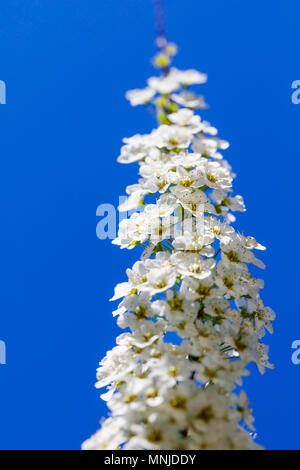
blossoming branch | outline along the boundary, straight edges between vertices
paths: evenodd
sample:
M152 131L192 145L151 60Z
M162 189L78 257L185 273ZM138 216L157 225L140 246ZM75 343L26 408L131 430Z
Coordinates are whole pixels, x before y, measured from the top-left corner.
M125 138L118 161L125 164L137 162L139 166L139 181L127 187L128 200L119 207L120 211L135 210L130 218L121 221L118 236L113 242L123 248L143 247L142 257L126 272L128 280L117 285L112 300L122 299L114 314L120 327L126 331L117 338L117 344L99 364L97 388L107 387L107 392L101 395L111 412L98 432L82 445L84 449L252 449L262 448L253 441L253 419L245 392L241 390L243 376L248 376L247 365L253 361L262 374L268 366L268 348L261 340L267 330L272 333L271 322L275 316L272 310L264 305L260 297L263 281L250 275L249 264L264 269L264 264L253 252L266 249L252 237L241 234L233 225L236 211L245 211L243 198L232 193L233 172L221 153L229 144L218 137L216 128L200 118L197 111L206 107L204 99L193 92L191 86L206 83L207 76L195 70L181 71L171 66L172 57L177 53L175 44L167 44L153 61L162 72L161 76L148 79L147 88L129 91L126 96L133 106L144 105L157 117L158 127L149 134Z

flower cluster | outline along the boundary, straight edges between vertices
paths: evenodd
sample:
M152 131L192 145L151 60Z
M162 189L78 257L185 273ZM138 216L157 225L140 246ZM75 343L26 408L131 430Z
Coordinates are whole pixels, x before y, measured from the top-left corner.
M107 387L107 391L101 396L107 403L111 414L96 434L83 444L83 449L260 449L253 439L253 419L246 395L241 389L242 377L249 374L245 366L254 361L261 373L271 366L268 361L268 347L261 342L266 330L272 332L273 310L264 306L259 293L264 281L251 276L248 264L264 268L263 262L252 251L266 249L252 237L243 235L231 225L236 220L232 212L245 210L243 197L232 195L233 172L221 153L229 144L218 138L216 128L201 119L195 110L205 107L204 99L190 90L191 86L205 82L207 76L194 70L181 71L169 66L176 47L170 44L168 61L156 58L156 66L160 64L164 72L161 76L149 78L147 88L129 91L126 96L133 106L144 104L157 114L159 125L151 134L134 136L125 140L118 160L122 163L139 162L139 183L127 187L128 198L120 207L120 211L131 211L131 217L121 221L118 236L113 242L123 248L143 247L142 257L127 272L127 281L117 285L112 300L122 299L114 314L120 327L126 331L117 338L117 344L99 364L97 388Z

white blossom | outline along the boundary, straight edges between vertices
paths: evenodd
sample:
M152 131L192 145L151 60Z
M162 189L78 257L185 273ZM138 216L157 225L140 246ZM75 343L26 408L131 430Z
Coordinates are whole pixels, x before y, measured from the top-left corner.
M137 89L131 90L126 93L126 98L131 102L129 103L133 106L138 106L136 105L146 104L154 97L155 93L156 92L152 89L147 87L143 89Z
M148 79L148 84L151 89L155 92L157 92L161 94L168 94L178 89L179 88L179 84L177 80L174 80L170 77L152 77Z
M175 68L171 68L169 75L171 79L172 79L178 82L184 86L199 84L204 84L207 80L207 75L199 72L198 71L193 69L182 71Z
M125 139L118 161L122 163L138 162L140 180L126 189L128 197L118 208L122 211L134 210L133 214L120 222L118 235L113 243L129 249L142 245L141 259L126 271L127 279L116 286L112 300L120 300L114 312L119 327L125 330L116 340L116 345L101 362L97 374L97 388L107 387L101 397L108 403L109 417L101 423L101 429L82 445L84 449L154 449L260 449L248 432L254 429L252 413L244 390L237 394L236 386L243 386L243 377L248 375L247 365L253 361L261 373L272 366L268 359L268 348L261 340L267 331L272 333L273 310L263 304L260 294L264 281L251 275L251 264L264 269L264 263L254 255L253 250L264 251L264 247L252 237L243 235L232 225L235 220L233 211L245 211L243 197L233 195L232 181L235 176L222 154L230 144L216 136L217 130L194 111L206 107L203 98L190 90L188 86L205 83L207 76L195 70L182 71L168 67L177 48L167 43L153 61L165 73L159 77L150 77L147 88L129 91L126 95L132 105L147 104L157 113L159 125L148 135L138 135Z
M192 109L203 109L207 108L207 104L206 104L204 99L203 96L196 95L196 94L190 91L189 91L184 90L179 93L173 93L170 97L172 101L184 107Z

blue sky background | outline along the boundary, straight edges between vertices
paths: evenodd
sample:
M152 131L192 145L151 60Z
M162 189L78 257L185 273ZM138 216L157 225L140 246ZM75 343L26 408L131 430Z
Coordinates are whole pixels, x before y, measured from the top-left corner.
M152 69L149 61L155 51L152 0L2 0L0 10L0 79L7 83L7 104L0 107L1 168L0 172L1 230L0 338L7 343L7 365L0 365L0 449L75 449L98 428L98 420L107 412L94 386L97 363L113 345L119 332L111 315L112 306L108 300L116 283L125 280L125 269L137 259L138 251L127 252L96 238L96 207L103 202L116 204L126 185L136 182L136 167L116 163L122 137L149 131L154 123L143 108L131 108L124 98L126 89L143 86ZM299 300L299 138L300 106L291 103L291 82L300 78L299 1L180 0L166 0L167 25L170 39L178 43L180 50L175 66L186 68L194 67L209 74L209 82L201 88L211 108L203 113L232 145L225 155L238 175L234 187L245 199L248 211L238 216L238 227L267 245L264 300L276 310L275 335L266 337L276 369L261 376L256 370L244 383L253 403L259 440L269 449L300 449L299 423L300 419L299 398L300 367L291 363L291 343L300 337Z

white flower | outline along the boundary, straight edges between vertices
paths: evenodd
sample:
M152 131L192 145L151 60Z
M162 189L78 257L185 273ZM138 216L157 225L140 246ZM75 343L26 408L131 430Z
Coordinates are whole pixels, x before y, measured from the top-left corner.
M224 191L220 189L217 189L212 192L211 196L213 201L219 206L220 212L222 212L226 213L229 209L233 211L244 211L246 210L242 196L238 195L233 197L231 197Z
M176 270L169 267L165 267L161 269L159 268L155 268L150 271L148 276L147 285L143 286L143 289L150 291L152 295L165 291L174 285L176 281Z
M174 249L181 251L181 250L195 252L199 253L204 256L209 257L213 256L215 252L211 245L209 245L209 241L212 241L209 237L209 233L199 234L198 235L197 230L191 232L187 231L186 230L184 234L180 234L176 236L173 242Z
M233 227L225 223L223 223L219 220L214 217L208 217L207 216L206 221L208 225L208 229L212 235L214 237L220 240L225 236L229 235L234 232L234 231Z
M211 188L219 188L225 190L231 189L232 178L228 170L223 167L217 162L212 161L204 160L201 166L197 167L197 173L202 180L202 184L207 186Z
M185 86L205 83L207 80L207 75L199 72L198 71L193 69L182 71L179 70L173 67L170 71L170 78L181 83L181 84Z
M211 260L204 260L199 254L187 253L178 252L171 256L171 261L176 267L178 272L183 276L191 276L197 279L204 279L210 276L212 270L215 265L215 261L210 259Z
M147 135L136 135L130 138L123 138L126 145L122 147L120 155L117 160L121 163L130 163L141 160L146 156L152 145L151 136Z
M246 266L242 263L234 264L232 263L229 265L221 261L218 264L217 269L216 284L221 290L221 292L237 299L244 295L248 295L249 291L248 285L249 277L249 273Z
M152 77L148 79L148 84L151 89L155 92L157 92L163 95L166 95L178 89L179 85L178 81L174 80L168 76L163 78L159 77Z
M215 213L215 207L211 204L209 199L203 191L196 191L192 192L184 187L178 185L171 188L172 193L177 197L177 199L185 210L194 215L202 216L204 212L205 213Z
M145 104L146 104L153 98L155 94L154 90L148 87L147 87L143 89L137 89L131 90L126 93L126 97L130 102L131 105L134 106Z
M131 287L130 283L126 282L123 283L120 283L115 286L115 290L114 295L110 300L116 300L130 293Z
M198 153L206 157L211 157L218 160L222 159L222 155L218 151L218 149L227 149L229 144L225 141L218 139L214 137L204 137L202 136L198 138L194 138L193 143L193 150Z
M194 114L192 110L182 108L178 112L170 114L168 117L171 122L180 126L189 126L189 128L194 132L192 133L197 133L204 130L206 126L202 124L199 116Z
M82 450L96 450L100 448L107 450L114 450L118 447L120 442L125 442L126 438L124 431L125 419L120 417L121 418L108 418L102 425L101 429L93 436L82 444Z
M225 262L235 263L244 262L248 263L252 263L261 268L264 269L265 267L264 263L260 260L255 257L252 251L252 247L251 246L253 244L252 239L250 243L249 243L246 237L244 237L241 235L235 233L229 235L222 238L220 246L223 252L222 256ZM250 245L251 247L247 246L247 241ZM260 249L261 245L258 244ZM264 249L264 247L261 248Z
M180 94L171 93L171 97L172 101L184 107L192 109L203 109L207 108L207 104L205 102L203 97L199 96L192 92L183 90Z
M165 148L169 150L176 148L181 148L183 149L189 147L192 139L192 132L190 129L176 126L161 125L157 130L154 135L155 145L159 148Z
M214 281L213 270L210 275L205 278L200 280L193 277L186 277L183 279L180 291L182 295L186 298L190 300L195 300L199 299L203 300L205 298L213 297L217 297L218 293L214 286Z
M124 219L120 222L119 227L118 237L113 241L114 244L119 245L123 248L131 248L135 247L134 242L139 242L143 243L148 237L150 229L149 221L148 221L144 212L139 213L135 211L129 219Z
M163 194L159 200L158 200L157 204L148 204L145 209L145 212L146 216L153 217L165 217L171 215L177 207L178 205L176 198L173 195L167 194L164 195Z

